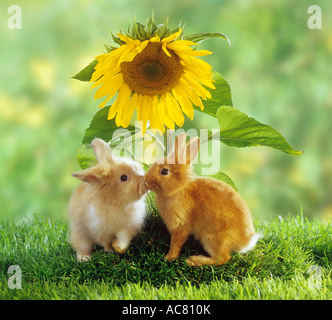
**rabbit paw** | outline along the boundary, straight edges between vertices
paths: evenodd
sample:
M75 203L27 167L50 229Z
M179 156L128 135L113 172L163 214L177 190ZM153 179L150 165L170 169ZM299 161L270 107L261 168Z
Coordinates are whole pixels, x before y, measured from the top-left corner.
M91 261L91 257L90 255L78 254L77 255L77 261L80 262L86 262Z
M169 254L165 255L164 259L168 261L171 261L177 259L177 256L176 256L172 254L168 253Z
M200 255L196 256L192 256L187 259L186 262L188 265L193 266L213 265L217 265L216 266L224 264L230 259L230 256L228 254L223 257L217 258L208 257Z
M125 253L127 248L123 248L125 249L118 247L120 246L113 245L113 247L114 251L120 254L124 254Z
M114 250L116 252L120 254L124 254L126 252L127 246L122 246L122 245L118 243L117 239L115 239L112 243L112 247Z
M214 264L215 261L210 258L203 256L190 256L186 261L187 264L191 266L201 266L209 264Z

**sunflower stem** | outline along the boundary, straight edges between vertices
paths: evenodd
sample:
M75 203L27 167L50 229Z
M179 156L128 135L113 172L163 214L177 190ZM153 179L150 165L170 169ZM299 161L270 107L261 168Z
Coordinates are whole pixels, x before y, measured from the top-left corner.
M136 158L134 154L128 149L127 148L123 150L125 151L123 152L127 152L133 159L134 160L139 163L143 165L147 165L145 162L140 160Z
M156 137L153 133L147 130L146 133L155 139L156 141L163 150L165 152L166 149L165 148L163 144L160 140L160 139Z
M126 132L119 134L115 134L115 138L114 136L110 141L106 142L109 144L107 145L111 145L118 140L120 140L121 137L125 137L129 132L131 137L131 133L132 131L128 132Z

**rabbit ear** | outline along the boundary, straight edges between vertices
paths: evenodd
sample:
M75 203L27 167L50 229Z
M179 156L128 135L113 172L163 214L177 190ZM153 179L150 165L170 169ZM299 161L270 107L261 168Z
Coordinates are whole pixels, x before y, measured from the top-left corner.
M95 171L94 168L90 168L83 170L73 173L72 172L72 176L78 179L88 183L97 182L99 182L98 176Z
M200 145L200 139L199 137L195 137L191 139L190 140L186 146L186 163L189 164L193 163L196 158L197 157Z
M101 139L97 138L95 138L92 142L91 144L97 159L100 164L107 162L109 163L113 163L112 152L110 146L105 142Z
M179 164L185 164L186 162L186 137L187 137L185 133L183 132L179 134L175 140L175 143L173 148L167 157L167 163L170 164L178 163Z

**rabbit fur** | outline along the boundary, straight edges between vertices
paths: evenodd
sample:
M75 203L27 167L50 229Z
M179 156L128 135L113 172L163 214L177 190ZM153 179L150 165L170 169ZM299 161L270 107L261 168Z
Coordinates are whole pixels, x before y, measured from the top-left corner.
M144 181L144 169L136 162L126 158L118 158L113 155L111 149L107 143L100 139L96 138L91 144L98 161L97 165L93 167L73 173L74 177L83 181L76 189L71 198L69 204L70 226L70 241L77 254L78 261L86 261L90 260L92 251L95 245L102 245L105 251L110 252L114 250L119 253L124 253L132 240L142 228L145 215L145 194L147 191Z
M217 179L205 177L198 177L193 174L192 164L199 152L200 141L198 137L192 138L186 145L186 133L181 133L177 138L173 149L166 158L160 159L149 168L145 175L146 186L156 194L155 201L162 218L171 236L170 250L164 258L170 260L177 259L182 246L191 233L199 240L210 257L199 255L190 256L186 263L192 266L213 265L220 265L226 263L231 257L231 251L246 252L253 248L260 236L254 229L250 212L245 202L241 197L231 186Z

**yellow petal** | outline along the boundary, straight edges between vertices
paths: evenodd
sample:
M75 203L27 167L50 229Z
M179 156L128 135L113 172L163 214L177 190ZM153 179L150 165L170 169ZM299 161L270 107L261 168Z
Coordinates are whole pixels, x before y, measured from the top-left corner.
M202 60L198 58L192 57L183 57L182 55L182 58L181 63L184 69L191 70L191 72L194 72L200 76L198 77L202 77L202 76L209 79L212 79L212 70L211 72L212 67L208 64L206 62L206 67L203 67L204 65L200 63Z
M179 103L183 112L192 120L194 116L194 111L192 103L186 95L181 95L177 89L175 87L172 91L172 93L174 97Z
M139 53L143 51L148 44L149 42L150 41L147 40L143 41L140 45L136 47L137 52Z
M173 129L175 128L175 124L171 117L169 116L166 103L166 94L164 94L160 97L159 104L159 114L164 123L169 129Z
M171 55L167 49L167 44L166 43L162 45L162 48L166 55L170 57L171 57Z
M111 79L118 73L122 70L121 69L120 67L116 67L112 69L111 70L111 71L106 73L102 76L96 81L91 85L91 89L97 87L103 83L106 82Z
M190 57L191 61L191 64L197 65L197 67L198 67L205 70L211 70L212 68L212 66L205 61L201 59L193 57Z
M127 46L127 50L125 50L119 58L117 62L118 67L122 62L129 62L133 60L137 54L138 53L135 46Z
M118 111L118 105L117 100L110 106L109 110L107 120L113 119Z
M101 104L100 102L99 108L101 108L105 107L106 103L112 98L112 96L108 96Z
M129 101L131 93L131 90L125 82L120 89L118 95L117 99L118 107L118 111L116 119L116 124L117 126L121 126L123 122L123 115L127 112L127 108Z
M102 85L97 91L95 94L94 98L95 100L102 97L106 95L113 97L117 91L118 91L124 82L123 76L122 73L119 73L104 83Z
M140 121L141 121L141 115L143 111L143 95L139 94L138 93L137 102L137 120Z
M160 37L157 35L155 36L150 39L149 38L149 42L160 42Z
M151 107L153 102L153 96L144 95L143 102L143 111L142 115L143 127L143 132L145 132L148 121L151 119L151 115L152 109Z
M143 134L145 133L148 119L148 101L150 97L145 95L139 94L137 104L137 117L138 121L142 121L143 125L142 128Z
M100 55L95 57L95 61L96 60L99 62L103 62L107 59L108 55L108 53L104 53L106 54L102 54Z
M120 109L118 109L122 106L120 106L118 96L117 99L115 101L110 107L107 119L109 120L114 118L117 113L118 113Z
M149 120L150 122L150 128L156 128L158 127L157 123L157 119L156 102L157 104L156 97L158 100L158 96L154 96L150 97L152 98L150 102L152 104L149 106L150 112Z
M120 127L122 124L122 119L119 115L119 110L120 112L121 108L118 102L117 107L117 114L115 118L115 122L117 127Z
M206 50L193 50L192 53L192 55L196 57L200 56L204 56L212 54L213 52Z
M100 61L98 60L99 63L97 64L95 68L96 70L104 66L105 64L118 59L130 46L130 45L125 44L127 45L123 45L115 49L110 52L103 55L104 56L102 60ZM99 56L94 59L101 57Z
M212 79L212 76L209 76L209 77L199 74L199 72L196 72L196 70L192 68L184 68L184 72L190 76L197 81L206 86L212 89L213 89L217 88L211 83L214 82L216 81Z
M137 104L137 99L138 95L139 94L135 93L134 94L129 101L127 108L122 117L122 126L125 128L127 128L130 123L132 116L136 108Z
M196 51L189 46L195 45L195 43L191 41L183 40L178 40L171 43L165 43L167 46L167 48L177 52L187 52L191 55L192 55L192 51Z
M185 73L183 73L181 77L182 79L186 81L189 85L193 89L204 99L209 98L209 99L212 97L210 92L204 88L194 79L187 74Z
M200 107L202 111L204 108L204 107L200 98L198 94L190 88L186 82L182 79L180 79L177 89L181 95L185 95L186 96L191 100L193 104Z
M124 43L131 44L136 46L140 45L141 41L137 39L131 39L131 38L119 33L117 34L121 41L126 42Z
M180 27L179 31L167 37L162 39L161 42L164 43L168 43L174 40L181 34L182 30Z
M155 129L160 130L163 134L164 130L164 125L162 119L162 117L160 111L159 98L156 94L153 98L151 107L150 120L150 125L151 129Z
M185 120L182 112L178 104L178 103L169 92L165 94L166 102L166 106L169 112L168 113L174 120L176 124L180 127L182 127L184 123L184 119Z
M115 69L119 58L127 49L122 47L126 47L124 46L123 46L107 54L108 56L106 60L102 62L100 62L95 66L95 70L91 77L90 82L93 82L97 80L103 75L111 70ZM116 51L120 54L115 54L111 55Z
M184 54L191 56L197 56L195 57L202 56L212 54L212 52L207 50L195 50L188 46L181 43L181 41L176 41L167 45L167 48L174 51L175 52L179 55Z

